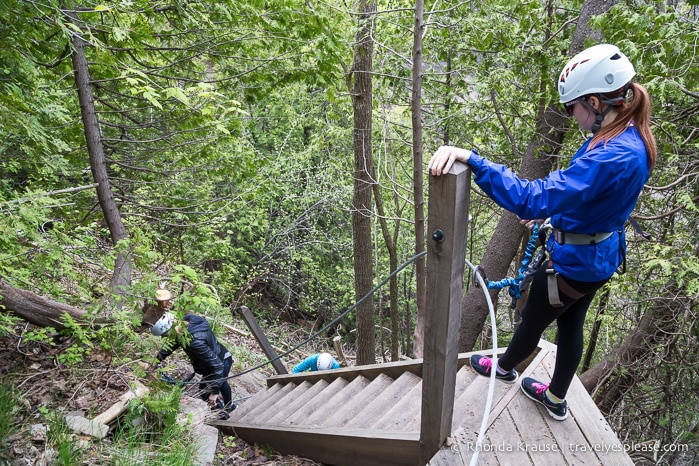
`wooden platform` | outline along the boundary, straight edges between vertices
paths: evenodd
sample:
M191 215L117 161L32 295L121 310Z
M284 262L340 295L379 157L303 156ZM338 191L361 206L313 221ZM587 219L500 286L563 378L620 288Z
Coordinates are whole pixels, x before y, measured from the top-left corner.
M282 375L268 378L268 389L256 395L232 413L231 419L213 423L224 433L236 435L250 443L268 445L281 452L307 457L326 464L363 465L417 464L420 437L422 369L422 361L418 360L294 375ZM541 406L531 401L521 392L519 382L511 385L496 381L487 437L479 448L476 443L489 383L487 378L478 376L468 365L469 353L459 354L452 427L453 445L442 447L429 463L433 466L470 464L471 458L478 451L478 464L557 465L633 465L632 461L580 382L576 377L568 394L569 418L562 422L553 420ZM555 346L541 340L537 353L519 369L521 375L548 381L554 365Z
M445 447L431 460L430 465L469 465L473 456L478 451L478 465L634 465L621 443L576 376L568 392L569 416L565 421L557 421L550 417L544 408L526 397L521 391L519 381L511 386L500 384L500 390L496 389L496 394L489 419L489 427L484 441L479 448L476 444L480 425L461 421L459 427L455 427L454 442L451 447ZM553 371L556 346L542 340L539 345L542 350L521 375L548 382ZM483 387L478 397L484 397L487 387ZM454 411L459 410L459 401Z

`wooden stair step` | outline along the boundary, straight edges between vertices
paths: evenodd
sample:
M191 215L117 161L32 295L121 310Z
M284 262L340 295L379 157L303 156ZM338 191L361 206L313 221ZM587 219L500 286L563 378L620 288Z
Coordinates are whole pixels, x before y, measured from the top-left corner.
M478 375L467 365L463 365L457 373L455 387L455 400L458 400L459 397L467 388ZM419 405L420 407L417 411L417 413L411 420L407 421L403 428L406 431L419 431L421 427L421 419L422 403L420 399ZM456 411L456 403L454 408Z
M382 416L389 410L416 385L421 382L421 378L410 372L405 372L400 376L394 382L371 401L343 426L347 428L365 428L371 425L377 418Z
M309 382L308 384L300 383L294 387L291 391L286 393L282 396L278 396L275 402L267 407L262 411L257 411L254 419L247 418L244 422L254 422L258 424L267 424L272 417L276 416L279 412L283 410L296 399L304 395L313 385Z
M235 410L230 413L230 418L234 420L239 419L264 402L269 398L275 395L284 386L278 383L270 387L253 395L253 396L238 406Z
M393 431L420 430L410 428L410 421L420 414L421 409L422 391L422 381L421 380L415 386L392 407L382 416L377 419L370 425L371 429Z
M484 410L488 394L489 378L477 375L466 389L455 400L452 421L453 430L462 427L467 430L479 428L484 414ZM491 406L494 407L497 403L514 385L497 380L495 382L492 402Z
M284 385L271 396L267 398L241 417L237 417L235 420L245 422L255 422L266 410L295 389L297 385L294 383L289 383Z
M329 385L327 381L323 380L313 383L304 380L298 387L304 386L306 389L301 395L293 399L288 405L281 409L266 421L271 425L280 424L304 406Z
M250 444L267 445L283 454L287 454L309 458L313 464L322 464L352 466L403 466L416 464L419 453L419 436L418 432L404 433L386 432L363 429L346 430L327 428L310 428L286 426L267 426L235 425L225 421L220 421L215 424L224 434L237 436Z
M316 395L313 400L307 403L282 422L281 424L285 426L306 426L308 418L319 410L325 411L325 406L329 404L333 399L349 382L343 378L337 378L330 383L327 387Z
M348 401L352 399L369 385L370 381L364 377L357 377L349 383L331 399L331 400L322 410L318 410L306 419L306 427L316 427L327 419L332 419L334 413L343 407Z
M357 413L393 383L394 379L384 374L380 374L375 378L361 391L351 399L346 402L344 406L332 413L329 413L327 417L319 423L319 427L330 427L328 426L340 427L344 426L348 421L355 417Z
M458 398L463 391L467 388L478 375L469 365L466 365L461 367L457 373L455 389L455 398Z

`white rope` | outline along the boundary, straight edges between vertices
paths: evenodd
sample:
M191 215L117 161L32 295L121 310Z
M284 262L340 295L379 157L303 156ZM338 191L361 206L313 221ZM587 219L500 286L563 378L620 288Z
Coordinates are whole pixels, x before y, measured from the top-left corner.
M474 277L478 282L485 295L489 310L491 323L493 344L492 357L492 366L489 381L488 393L481 425L480 429L474 449L473 455L471 459L470 466L477 465L480 450L488 425L488 420L493 398L495 382L495 377L497 369L497 337L495 313L492 301L488 292L487 286L479 271L466 258L465 262L473 271Z

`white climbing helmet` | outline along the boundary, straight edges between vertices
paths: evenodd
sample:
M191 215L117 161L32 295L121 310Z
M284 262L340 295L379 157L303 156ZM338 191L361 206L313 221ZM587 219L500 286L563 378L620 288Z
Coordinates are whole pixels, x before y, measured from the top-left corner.
M161 336L167 332L171 328L173 324L175 319L173 313L166 312L159 318L151 328L151 333L156 336Z
M321 353L318 358L317 361L317 369L320 370L328 370L332 368L333 359L331 355L328 353Z
M603 94L615 91L622 88L630 82L636 73L634 68L630 61L616 46L608 44L600 44L582 51L571 59L565 66L561 72L558 84L558 90L561 103L569 103L581 97L592 94ZM620 100L626 99L624 94Z

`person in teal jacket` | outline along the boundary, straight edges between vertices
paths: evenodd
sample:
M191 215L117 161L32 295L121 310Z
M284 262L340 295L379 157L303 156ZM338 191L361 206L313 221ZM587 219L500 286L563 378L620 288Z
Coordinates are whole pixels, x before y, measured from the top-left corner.
M657 149L650 127L650 98L644 86L632 81L636 73L629 59L614 45L602 44L588 48L572 58L562 70L558 82L560 100L568 114L574 117L582 129L592 133L575 154L567 168L553 172L543 179L527 180L519 178L508 168L491 162L474 151L450 146L441 146L427 165L433 176L446 174L456 160L467 163L473 171L475 183L501 207L516 214L529 227L548 218L553 229L546 242L550 262L536 272L530 287L528 299L522 311L522 320L505 353L496 363L496 378L509 383L517 382L518 375L514 368L534 351L544 330L555 320L558 327L558 345L555 368L549 385L530 378L523 378L521 387L525 395L544 406L553 419L564 420L567 416L566 395L582 356L584 318L597 290L605 284L624 261L626 246L624 227L655 164ZM489 376L493 365L491 358L475 354L469 363L479 375Z
M307 371L312 371L336 369L341 367L339 363L328 353L324 352L310 356L305 359L293 368L292 373L299 373Z

